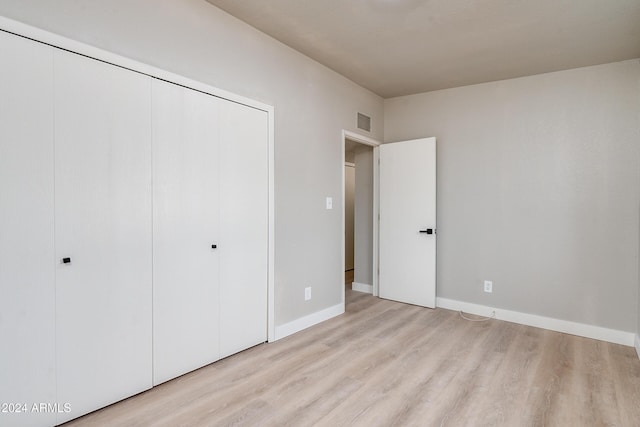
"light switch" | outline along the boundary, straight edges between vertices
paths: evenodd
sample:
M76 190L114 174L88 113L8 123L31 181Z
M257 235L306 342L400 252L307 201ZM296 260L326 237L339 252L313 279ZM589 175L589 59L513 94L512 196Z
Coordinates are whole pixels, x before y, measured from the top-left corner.
M326 209L328 210L332 209L332 197L327 197L326 200Z

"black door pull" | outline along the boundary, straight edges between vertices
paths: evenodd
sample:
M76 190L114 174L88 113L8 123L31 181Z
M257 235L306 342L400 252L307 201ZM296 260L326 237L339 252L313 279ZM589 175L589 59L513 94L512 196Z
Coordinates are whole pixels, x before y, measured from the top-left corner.
M71 258L67 257L66 257L62 259L62 262L65 264L67 264L71 262Z
M212 249L216 249L217 247L217 245L216 244L212 244L211 247Z
M433 234L434 234L434 229L430 228L427 229L418 231L421 233L425 233L430 235Z

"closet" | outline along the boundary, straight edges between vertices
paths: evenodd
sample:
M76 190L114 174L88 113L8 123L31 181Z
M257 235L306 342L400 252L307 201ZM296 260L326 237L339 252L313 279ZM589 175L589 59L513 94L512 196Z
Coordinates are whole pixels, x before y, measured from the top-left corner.
M0 31L0 227L0 342L0 401L26 405L0 416L1 425L58 425L267 340L268 221L269 201L269 112L197 90Z
M153 301L154 311L154 383L157 384L203 366L219 358L219 253L218 248L220 233L219 206L219 113L222 100L166 82L153 81L153 129L154 211L153 215L154 289Z
M0 133L0 382L0 403L14 404L0 415L0 424L12 426L24 425L41 426L56 424L56 413L33 413L30 404L38 402L56 402L55 345L55 282L54 203L53 76L52 72L53 50L46 46L0 32Z
M151 116L150 99L151 78L68 52L56 50L54 54L55 170L56 316L56 353L57 401L72 403L69 419L80 413L86 413L151 387L152 292L151 213Z
M268 246L268 187L267 183L268 121L266 112L230 102L224 102L225 108L221 110L220 133L220 176L224 177L220 186L220 218L221 222L219 248L220 262L220 358L225 357L267 340L267 292Z
M268 186L264 184L267 173L267 113L156 79L153 84L154 255L154 384L160 383L266 340L267 296L266 280L267 268L267 231Z

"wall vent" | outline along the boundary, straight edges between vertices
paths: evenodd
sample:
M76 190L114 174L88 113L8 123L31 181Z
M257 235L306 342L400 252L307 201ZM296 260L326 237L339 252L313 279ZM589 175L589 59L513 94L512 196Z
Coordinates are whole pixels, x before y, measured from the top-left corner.
M370 132L371 128L371 118L363 114L358 112L357 115L357 127L362 130L364 130L368 132Z

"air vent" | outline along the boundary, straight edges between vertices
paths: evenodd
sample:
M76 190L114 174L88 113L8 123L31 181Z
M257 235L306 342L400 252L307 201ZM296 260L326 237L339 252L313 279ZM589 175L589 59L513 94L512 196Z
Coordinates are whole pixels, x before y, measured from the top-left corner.
M362 130L364 130L368 132L370 132L371 128L371 118L361 113L357 113L357 127Z

